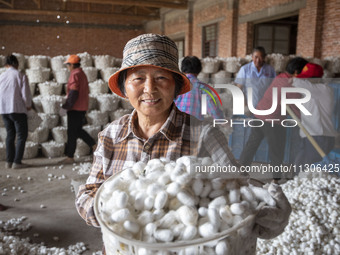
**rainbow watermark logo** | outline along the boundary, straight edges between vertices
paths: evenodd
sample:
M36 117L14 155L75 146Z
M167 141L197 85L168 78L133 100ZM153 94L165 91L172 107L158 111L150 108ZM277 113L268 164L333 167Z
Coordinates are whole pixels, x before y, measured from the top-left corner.
M199 88L204 91L207 93L207 94L205 94L202 94L201 101L202 101L201 108L201 114L203 115L207 114L207 95L208 94L210 96L212 99L216 107L217 105L217 103L212 93L208 90L204 88ZM216 90L214 88L207 84L205 84L216 96L218 99L222 107L222 102L220 97Z

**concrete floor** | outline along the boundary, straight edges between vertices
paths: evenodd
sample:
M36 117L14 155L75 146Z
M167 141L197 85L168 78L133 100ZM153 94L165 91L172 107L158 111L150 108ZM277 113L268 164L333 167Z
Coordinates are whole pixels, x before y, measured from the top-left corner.
M0 211L0 220L5 221L23 216L28 217L24 224L31 223L32 228L20 236L25 237L30 237L33 243L38 243L44 242L47 247L53 247L66 248L79 242L84 242L88 249L84 254L91 254L102 249L102 242L100 229L86 225L85 221L79 216L74 205L75 195L71 190L71 179L86 181L87 175L79 175L76 171L72 171L73 165L66 165L61 169L59 169L60 164L58 163L62 158L49 159L45 158L36 158L22 161L33 166L29 168L16 170L12 169L5 169L5 161L0 161L0 192L7 194L0 196L0 204L10 207L4 211ZM54 178L54 176L60 177L65 174L66 179L62 179ZM49 174L53 175L52 180L48 182ZM19 192L19 187L27 192L24 193ZM54 237L59 237L58 241L54 241ZM37 233L40 237L33 237ZM82 163L84 160L77 159ZM46 208L41 208L42 204ZM31 176L31 180L27 179ZM3 189L7 189L6 193Z

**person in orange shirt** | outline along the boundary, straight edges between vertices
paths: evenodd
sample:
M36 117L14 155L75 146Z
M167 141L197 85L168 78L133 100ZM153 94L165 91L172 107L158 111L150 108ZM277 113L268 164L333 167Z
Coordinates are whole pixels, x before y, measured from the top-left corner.
M80 58L76 55L70 55L65 63L70 72L70 75L67 86L67 97L66 102L62 105L62 109L67 110L67 136L68 136L66 148L66 153L67 158L60 163L69 164L74 163L74 155L76 148L77 142L77 138L80 138L94 151L96 147L96 143L94 140L82 127L85 114L88 109L89 95L89 90L87 77L80 66Z

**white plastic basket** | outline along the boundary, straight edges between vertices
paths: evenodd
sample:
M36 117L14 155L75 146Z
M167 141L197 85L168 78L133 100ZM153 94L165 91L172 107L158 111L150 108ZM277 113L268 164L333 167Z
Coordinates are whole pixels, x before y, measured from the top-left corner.
M255 214L250 215L229 229L223 231L204 238L199 238L188 241L183 241L159 243L150 243L125 237L114 231L110 227L104 220L103 209L105 203L101 196L101 192L103 192L105 183L98 189L94 203L94 211L97 219L101 227L102 235L106 252L107 255L114 255L118 254L123 255L147 254L150 255L163 254L172 255L179 254L212 255L217 254L211 250L208 254L205 250L206 247L214 247L218 241L225 240L230 244L229 251L223 255L254 255L256 250L256 243L257 237L253 235L249 235L249 229L252 229L255 222ZM110 177L106 182L109 182L117 178L123 179L122 172ZM259 209L264 204L260 204L257 208ZM185 251L189 251L190 248L190 253Z
M7 133L7 132L5 127L0 127L0 140L4 142L6 141Z
M44 97L41 98L41 102L43 110L44 113L53 114L59 114L60 107L60 103L61 105L63 101L63 96L53 95L52 96L48 96Z
M39 126L34 132L28 132L28 136L27 141L31 141L36 143L40 143L44 142L48 140L49 130L48 128Z
M87 125L83 126L83 128L96 142L98 139L98 133L102 130L101 127L101 126L90 125Z
M118 107L120 100L121 99L116 96L111 94L101 94L103 95L98 95L97 98L98 105L101 112L110 112L115 111Z
M52 129L52 135L54 140L58 143L66 143L67 141L67 128L62 126L59 126Z
M89 83L89 88L90 94L94 95L103 94L107 93L109 88L107 83L100 79L97 80Z
M105 82L109 82L108 81L111 75L118 71L120 69L116 67L109 67L101 70L100 69L100 73L102 78Z
M32 98L34 109L37 111L35 112L42 113L43 111L43 109L41 101L42 97L41 95L37 96L36 96Z
M28 77L29 83L41 83L49 80L50 76L50 69L48 68L34 68L30 69L26 69L26 73Z
M42 152L45 157L52 158L59 157L63 156L65 147L66 146L62 143L57 143L54 141L48 141L50 142L43 143L41 144L42 148Z
M89 53L85 52L84 53L80 53L76 54L80 57L80 61L81 67L91 67L93 66L93 62L92 57Z
M48 58L47 56L37 55L33 55L28 57L28 67L31 68L47 68L48 66Z
M55 70L53 73L55 78L58 83L65 84L67 83L70 75L70 73L67 68L62 68L58 70Z
M94 125L103 126L107 124L108 122L108 112L102 112L95 110L92 111L87 113L86 115L87 121L90 125Z
M0 161L2 161L6 160L6 151L5 142L0 142Z
M25 148L23 158L25 159L29 159L37 157L38 153L39 145L38 143L34 143L34 142L27 141L25 145Z
M83 140L79 139L77 139L77 141L76 150L74 155L77 157L85 156L90 154L90 148Z
M47 127L45 128L51 129L58 126L59 120L59 115L55 114L56 115L43 113L38 113L38 114L42 119L41 127Z
M87 77L89 83L92 82L96 81L96 80L98 76L98 72L97 68L93 67L84 67L82 68L84 72Z
M114 58L112 56L108 55L95 55L97 56L93 56L94 60L94 64L97 69L101 70L106 68L111 67L114 65Z
M64 62L66 61L66 57L61 55L60 56L56 56L51 58L50 62L52 70L54 71L59 70L63 68L65 68L65 66Z
M40 94L44 97L46 96L57 95L61 95L62 89L62 85L63 84L54 82L48 81L46 81L46 82L38 84Z

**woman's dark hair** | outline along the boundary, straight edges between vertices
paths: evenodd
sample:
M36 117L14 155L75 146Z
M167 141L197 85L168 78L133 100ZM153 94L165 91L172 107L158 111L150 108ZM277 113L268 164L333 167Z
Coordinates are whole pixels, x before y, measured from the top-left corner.
M182 76L179 74L172 72L173 77L175 82L175 98L178 96L183 86L184 81ZM127 70L124 70L120 72L118 78L118 86L122 94L125 95L125 84L127 76Z
M82 65L80 63L76 63L74 64L73 65L74 68L78 68Z
M182 60L181 67L181 71L185 73L199 74L200 73L202 69L202 65L200 59L195 56L187 56Z
M296 58L291 59L288 63L286 67L286 71L290 74L294 74L296 70L297 74L300 74L305 65L309 62L303 58L299 57L294 57Z
M19 65L18 60L16 57L17 56L12 55L8 55L6 58L6 65L12 66L16 68L18 68Z

